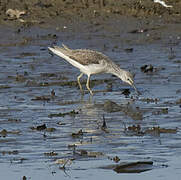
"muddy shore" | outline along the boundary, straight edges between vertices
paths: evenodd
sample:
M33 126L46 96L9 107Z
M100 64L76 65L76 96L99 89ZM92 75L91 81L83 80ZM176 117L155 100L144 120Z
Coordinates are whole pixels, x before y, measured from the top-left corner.
M120 27L119 30L124 30L125 26L135 26L135 24L140 24L140 26L152 26L171 25L175 24L180 27L179 25L181 18L181 2L178 0L166 0L165 3L172 7L167 8L158 3L155 3L151 0L129 0L116 0L118 1L110 0L52 0L30 0L32 1L19 0L13 1L15 0L6 1L8 0L2 0L0 3L0 24L6 25L21 26L29 27L34 25L44 27L59 27L59 30L65 30L65 26L72 25L72 30L83 31L89 31L93 28L90 26L86 28L82 25L87 24L94 26L102 26L101 28L116 31L115 25L121 21L121 24L124 24L124 27ZM20 16L13 15L7 12L9 9L16 10L23 12ZM110 23L106 22L113 22L112 27L110 27ZM98 31L100 28L96 28Z
M170 6L173 6L167 8L158 3L148 0L141 1L135 0L127 1L129 0L76 0L45 0L47 1L39 0L24 1L22 0L12 1L2 0L0 4L0 23L2 34L6 31L3 27L8 27L16 32L24 32L25 28L29 30L35 27L43 29L50 29L54 30L55 34L63 32L64 33L84 33L85 37L83 38L92 38L96 35L101 36L109 36L119 43L125 44L164 43L178 43L181 35L181 2L177 0L166 0L165 3ZM10 10L18 10L15 14Z

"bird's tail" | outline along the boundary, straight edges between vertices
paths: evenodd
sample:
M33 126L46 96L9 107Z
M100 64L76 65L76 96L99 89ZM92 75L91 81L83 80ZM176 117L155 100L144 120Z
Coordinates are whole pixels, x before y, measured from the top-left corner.
M70 49L65 45L62 43L63 48L68 51L71 51L71 49Z
M65 56L67 56L67 50L66 50L63 48L56 46L52 47L48 47L49 50L55 54L65 59Z
M48 47L49 50L58 56L62 57L63 58L69 62L69 63L78 68L84 71L85 73L87 70L84 66L73 59L71 57L73 50L69 49L68 47L63 44L61 45L64 47L53 46L55 47Z
M71 54L71 51L73 51L66 46L67 45L62 44L62 47L57 46L49 47L48 48L49 50L56 54L61 54L64 53L62 54L67 55Z

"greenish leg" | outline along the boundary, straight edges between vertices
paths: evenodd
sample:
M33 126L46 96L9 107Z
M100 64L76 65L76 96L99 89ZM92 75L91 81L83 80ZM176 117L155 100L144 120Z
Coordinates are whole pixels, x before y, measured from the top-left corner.
M80 78L84 75L83 74L82 72L77 78L78 84L80 88L81 93L83 94L84 93L80 82Z
M93 96L93 93L89 86L90 76L88 75L86 86L92 96Z

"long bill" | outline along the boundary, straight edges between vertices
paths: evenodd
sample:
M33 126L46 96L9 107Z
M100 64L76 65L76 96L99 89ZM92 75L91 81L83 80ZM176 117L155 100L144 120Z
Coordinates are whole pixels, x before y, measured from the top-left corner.
M132 84L132 86L135 90L138 95L141 95L141 93L139 92L134 84Z

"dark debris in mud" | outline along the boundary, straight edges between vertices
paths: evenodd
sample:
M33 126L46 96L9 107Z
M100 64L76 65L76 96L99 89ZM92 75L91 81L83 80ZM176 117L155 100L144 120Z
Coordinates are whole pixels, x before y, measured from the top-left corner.
M152 74L158 72L162 70L166 70L165 69L164 67L154 67L154 66L150 64L148 65L144 65L140 67L141 72L148 74Z
M82 129L81 128L78 132L74 133L73 133L70 135L74 138L79 138L83 136L83 134L84 134Z
M0 131L0 136L5 137L9 134L10 134L18 135L22 132L18 130L16 131L8 131L5 129L4 129Z
M139 132L141 131L141 126L139 125L135 125L131 126L128 126L128 130L130 131Z
M76 150L74 153L74 155L79 156L81 156L85 158L96 158L102 156L104 156L104 153L100 152L94 152L82 149L78 149L80 150Z
M41 131L46 129L46 127L47 129L46 124L42 124L44 125L40 125L34 128L37 129L35 130Z
M159 100L158 98L143 98L139 100L141 101L149 103L153 103L157 104Z
M11 155L15 155L19 154L19 151L18 150L14 150L12 151L1 151L0 153L3 155L7 155L5 154Z
M139 162L127 163L120 163L120 164L115 166L113 169L115 172L120 173L139 173L147 171L153 169L153 162L151 161L137 161Z
M70 144L66 147L69 149L72 149L74 150L78 147L77 146L76 144Z
M128 89L124 89L122 92L122 94L126 95L124 96L129 96L130 94L130 90Z
M8 122L13 123L20 123L21 121L21 119L11 118L10 119L9 117Z
M0 89L8 89L12 87L8 85L0 85Z
M134 30L127 32L130 33L134 34L137 33L143 33L148 31L148 29L134 29Z
M21 82L21 83L26 81L28 79L23 75L17 74L16 76L16 80L17 82Z
M140 68L142 72L146 73L153 72L154 68L153 69L153 65L149 64L151 65L144 65L140 67L142 68Z
M120 159L118 156L114 156L116 157L113 157L113 161L117 163L121 160Z
M47 156L57 156L59 154L53 151L50 152L45 152L44 155Z
M40 125L35 127L30 127L30 129L34 130L41 131L45 130L47 128L46 125L47 124L42 124L44 125Z
M103 123L101 127L101 130L107 133L109 133L108 126L107 128L106 120L103 114Z
M53 128L46 127L48 126L45 124L43 124L38 126L32 127L29 128L32 130L41 131L52 132L53 132L57 129Z
M139 161L135 162L123 162L118 164L110 165L102 167L99 168L105 169L109 169L115 171L117 173L139 173L151 170L153 169L153 162L151 161Z
M134 49L132 48L125 48L124 51L128 53L132 53Z
M168 114L168 108L162 108L160 109L152 112L153 115L155 115Z
M37 97L30 99L33 101L50 101L51 99L51 97L49 96L35 96Z
M142 136L146 134L143 133L145 132L141 130L141 126L139 125L131 125L133 126L128 126L126 129L126 126L124 130L125 134L130 135Z
M178 129L177 128L173 129L167 128L162 128L158 126L159 127L153 127L143 128L138 124L139 125L134 125L126 127L124 132L128 135L133 135L140 136L149 135L158 136L162 133L173 133L173 134L177 133Z
M173 129L165 128L155 127L151 127L153 128L147 128L149 129L145 130L145 134L153 134L168 133L175 133L173 134L177 133L178 129L178 128Z
M49 34L43 35L37 35L37 38L40 39L48 40L51 39L57 39L59 37L55 34L47 33Z
M52 113L48 115L49 118L56 117L63 117L67 115L72 116L76 116L74 115L79 114L79 112L74 110L71 110L73 111L63 113L59 112L61 113Z

